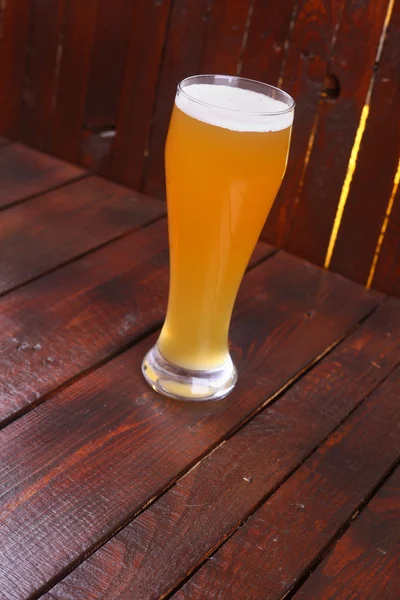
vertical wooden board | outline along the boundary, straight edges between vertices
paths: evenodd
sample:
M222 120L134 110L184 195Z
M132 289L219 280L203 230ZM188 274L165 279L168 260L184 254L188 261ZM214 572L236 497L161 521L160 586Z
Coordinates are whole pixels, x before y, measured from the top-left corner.
M74 162L79 162L81 141L83 134L83 124L86 96L92 49L98 9L99 0L69 0L66 6L65 22L63 34L62 52L59 69L60 69L57 85L56 102L51 125L51 152L64 159Z
M28 50L29 28L31 0L8 0L2 16L2 37L0 41L0 86L1 90L0 99L0 134L15 138L18 131L19 120L25 75L25 63Z
M283 0L279 2L271 2L271 0L255 0L249 29L247 42L244 49L240 74L241 76L263 81L272 85L277 85L286 53L286 47L289 42L289 29L294 10L297 5L297 0Z
M379 256L372 284L376 289L385 290L389 293L396 296L400 296L400 237L399 233L400 229L400 186L396 194L393 207Z
M84 590L85 600L98 600L110 595L115 600L164 597L207 557L210 551L223 543L227 536L243 523L256 508L348 415L392 370L400 360L400 347L397 341L400 330L400 303L390 299L334 350L271 406L265 410L178 481L176 485L147 509L46 595L46 600L65 600L74 597L78 590ZM134 557L134 565L128 557Z
M332 58L329 67L329 72L338 78L340 86L340 97L336 100L322 99L318 113L318 123L313 146L300 194L296 201L288 245L290 251L319 265L324 263L342 188L346 175L353 145L373 73L377 51L388 6L389 0L371 0L367 3L350 1L346 2ZM353 223L349 234L348 244L357 251L357 241L366 235ZM380 191L376 184L377 196L371 194L372 189L363 199L363 211L368 212L368 203L379 203ZM381 185L381 176L375 179ZM387 118L381 113L382 120Z
M159 78L159 70L161 64L171 5L171 0L148 0L147 2L134 2L131 30L131 35L117 119L117 131L112 145L110 158L104 170L106 175L136 189L140 187L143 174L144 164L149 138Z
M333 36L339 22L343 5L346 0L302 0L299 6L290 41L282 77L281 87L295 99L296 105L292 139L287 172L262 234L264 240L278 246L283 246L287 244L297 191L302 174L310 137L319 105L320 95L323 90L328 60L330 56Z
M49 139L53 110L53 97L55 92L57 61L59 54L61 35L65 6L65 0L31 0L32 12L27 80L25 88L19 130L19 140L43 150L49 149Z
M372 94L369 114L357 161L356 170L354 174L333 253L330 268L364 284L368 278L392 189L400 155L400 56L399 52L400 42L400 2L397 0L394 5L392 16L387 32ZM393 283L395 274L385 271ZM382 258L381 267L386 259ZM390 283L385 289L391 289ZM386 252L390 246L386 244ZM390 261L389 254L385 254Z
M200 72L233 75L237 73L242 51L243 42L251 0L214 0L209 18L207 21L203 48L200 66Z
M363 511L352 524L349 529L334 547L332 551L301 588L299 592L294 596L295 600L347 600L360 598L371 600L397 600L399 593L400 554L400 469L399 466L394 474L389 478Z
M400 404L397 399L400 380L400 369L398 369L368 398L356 410L298 469L225 544L173 597L177 600L199 600L215 598L229 598L233 589L238 600L280 600L318 558L320 554L398 461L400 453Z
M125 66L127 58L134 4L131 0L100 0L92 53L85 109L84 123L85 128L97 130L115 125Z
M198 72L208 8L210 4L209 0L174 0L163 62L161 69L160 81L152 127L149 154L147 158L143 186L144 191L151 195L161 197L165 196L164 149L170 117L172 111L177 84L183 79Z

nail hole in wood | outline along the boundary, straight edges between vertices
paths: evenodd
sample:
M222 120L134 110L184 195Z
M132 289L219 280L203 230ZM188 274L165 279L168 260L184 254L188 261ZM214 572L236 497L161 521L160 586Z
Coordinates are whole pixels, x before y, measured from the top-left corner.
M338 79L335 75L331 74L327 74L325 78L324 85L324 89L322 93L322 97L334 100L340 97L340 83Z

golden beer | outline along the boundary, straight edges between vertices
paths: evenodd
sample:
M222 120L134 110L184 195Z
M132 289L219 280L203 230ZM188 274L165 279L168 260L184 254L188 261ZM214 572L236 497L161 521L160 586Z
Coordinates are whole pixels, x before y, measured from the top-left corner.
M231 81L247 81L234 78L217 78L222 84L203 82L204 77L200 76L178 90L169 130L166 148L166 172L170 257L170 289L166 320L157 344L157 356L168 372L168 364L176 367L176 377L164 373L158 378L156 365L144 362L144 375L158 391L174 397L197 398L222 397L228 390L218 393L203 375L234 369L228 352L228 331L235 298L248 262L280 186L286 168L294 106L259 91L229 85ZM250 82L263 91L267 86Z

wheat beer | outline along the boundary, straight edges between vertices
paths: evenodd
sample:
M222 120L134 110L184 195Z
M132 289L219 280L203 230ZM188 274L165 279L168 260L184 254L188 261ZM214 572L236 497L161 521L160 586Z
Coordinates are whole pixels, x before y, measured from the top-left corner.
M232 311L237 292L248 262L273 203L285 172L293 117L293 105L278 89L273 96L266 94L262 84L240 87L229 83L237 78L220 78L217 82L197 77L185 81L178 90L170 124L166 148L166 172L170 260L170 284L167 317L156 347L158 359L174 366L182 373L192 372L190 386L182 380L164 378L162 392L175 397L202 398L215 394L207 384L201 383L203 371L217 373L228 365L232 368L228 347L228 334ZM148 364L151 379L152 365Z

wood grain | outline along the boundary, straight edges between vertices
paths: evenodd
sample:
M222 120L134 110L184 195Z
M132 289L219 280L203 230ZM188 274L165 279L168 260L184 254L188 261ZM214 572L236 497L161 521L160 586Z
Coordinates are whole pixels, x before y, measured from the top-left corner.
M200 65L200 73L216 73L232 75L236 74L240 62L246 25L251 4L251 0L218 0L213 2L211 11L206 23L206 27Z
M54 112L52 117L51 128L51 143L49 151L66 160L73 162L79 162L80 156L80 143L83 133L83 123L93 41L95 31L99 0L70 0L66 5L65 22L63 32L63 43Z
M2 16L2 33L0 43L0 84L2 91L0 95L0 134L14 138L18 130L20 109L25 76L25 61L29 36L30 0L14 0L6 3Z
M129 43L133 10L133 3L129 0L115 0L111 3L107 0L100 0L96 24L86 98L84 123L86 128L93 129L101 129L115 125L117 116L125 65Z
M230 590L235 590L235 597L242 599L280 599L311 566L321 552L371 493L398 460L400 453L400 405L398 401L398 391L400 383L399 367L345 422L239 530L189 581L174 597L178 600L184 598L197 599L229 597Z
M6 207L23 200L42 193L84 176L85 172L79 168L14 142L0 150L0 208Z
M209 0L175 0L172 7L171 20L166 41L164 57L160 72L160 79L152 127L149 149L149 155L146 160L143 189L146 193L160 197L165 196L164 148L177 85L183 79L199 72L199 67L206 23L208 18Z
M335 101L325 97L321 101L318 112L318 124L315 134L314 142L303 184L294 213L288 249L295 254L320 265L324 263L337 208L362 110L366 101L369 85L374 72L375 61L389 0L372 0L366 4L362 2L346 2L332 57L329 64L329 72L338 78L340 86L340 95ZM351 231L347 231L347 249L345 263L349 264L349 255L359 251L359 242L365 235L359 227L359 217L357 217L357 227L352 224ZM359 214L368 213L368 207L364 205L379 203L379 190L372 201L371 189L366 187L369 200L359 207ZM382 174L380 173L378 185L382 185ZM390 123L385 114L385 122L390 128Z
M400 360L400 349L397 342L400 331L400 302L391 300L380 308L361 326L278 400L200 463L161 498L106 544L45 596L46 600L71 600L83 594L86 600L98 600L106 596L117 600L162 597L178 585L180 581L249 516L254 510L296 467L388 374ZM252 381L241 381L241 385L252 386Z
M356 600L360 598L367 600L395 600L398 595L398 575L400 567L400 503L400 471L398 467L396 471L387 481L334 547L330 554L311 576L294 598L298 600L307 600L311 597L315 600Z
M104 243L163 215L165 210L160 202L143 196L126 188L97 177L90 177L33 199L4 212L0 221L0 294L10 290Z
M31 0L31 19L28 57L26 67L26 78L24 94L21 98L22 103L18 139L41 150L50 150L50 131L54 107L53 103L57 82L57 59L62 36L62 30L65 7L65 0Z
M357 161L357 168L353 178L332 258L331 268L349 277L365 284L367 281L392 190L400 155L400 118L398 109L400 105L400 59L398 50L400 41L400 4L396 1L384 44L371 100L370 111ZM389 243L382 254L374 286L399 294L399 289L396 285L397 278L396 271L400 262L396 246Z
M343 279L317 269L285 254L278 254L246 275L238 300L232 330L232 343L242 382L226 401L215 404L186 405L162 398L149 389L140 372L140 361L155 337L147 339L74 384L0 432L2 508L1 538L2 558L1 588L10 599L36 593L133 516L135 512L226 436L243 421L377 304L377 296ZM96 253L70 266L70 282L61 271L36 282L36 302L31 289L25 298L18 297L15 324L25 318L25 327L49 336L37 352L26 352L27 357L38 356L36 364L27 364L18 377L8 378L21 389L8 390L12 402L54 385L92 361L95 354L104 356L119 335L118 347L132 340L139 329L158 322L164 310L167 283L162 266L163 256L157 255L138 266L135 273L129 272L131 261L127 252L119 252L118 269L128 271L126 276L111 276L113 258L108 248L89 270ZM46 305L54 310L35 312L25 304L29 300L35 306L38 297L46 299ZM63 280L64 308L58 307L54 297L60 294L55 275ZM153 236L146 235L141 242L154 250ZM54 356L52 367L43 365L43 356ZM6 373L19 373L11 364ZM18 353L11 347L8 354L14 357Z
M0 320L5 341L0 348L0 398L0 422L6 422L38 401L42 396L130 343L138 336L160 324L164 315L168 289L167 250L167 223L163 220L139 232L127 236L21 288L0 300ZM80 250L89 239L99 242L100 236L122 227L122 223L135 227L144 222L152 214L159 215L159 208L141 202L139 209L134 204L129 218L130 196L107 196L102 210L103 215L93 216L91 202L86 207L82 199L82 224L74 227L79 238L79 231L85 231L85 241L80 241ZM73 246L65 232L74 228L60 208L60 214L54 209L53 223L65 216L64 244L60 244L52 253L60 260L63 252L72 252ZM49 266L49 254L56 240L51 231L45 229L39 232L42 238L42 251L39 258ZM252 264L266 258L273 250L261 243L253 255ZM27 257L20 251L20 272L27 272L29 265Z
M143 174L145 155L148 147L152 118L156 99L159 70L162 62L162 57L171 5L171 0L154 0L147 2L138 2L134 3L131 34L118 112L116 136L112 144L110 160L104 171L106 175L139 190Z
M393 207L379 257L375 274L373 281L373 286L383 290L388 290L392 295L400 296L400 242L399 238L400 222L400 186L395 197Z
M164 61L161 72L159 90L155 111L148 156L142 189L147 193L161 197L165 196L164 147L177 84L185 77L199 73L223 73L235 75L239 64L249 7L249 0L221 0L211 3L205 0L197 1L179 0L173 5L168 36L165 47Z
M270 0L255 0L247 40L243 54L240 75L249 78L263 81L276 86L280 77L286 54L286 45L290 43L289 38L290 33L289 29L294 10L297 6L297 0L284 0L280 2L270 2Z
M309 141L324 85L327 65L331 52L331 44L335 29L340 20L342 9L346 0L300 0L283 70L281 87L295 99L296 105L292 139L287 171L280 190L267 221L263 234L263 239L279 247L284 247L288 242L297 193L302 174Z
M0 365L0 422L13 417L68 380L112 354L161 321L164 313L167 288L167 233L165 223L159 222L152 226L129 235L41 278L0 299L0 319L3 336ZM121 223L121 215L115 210L114 218Z

